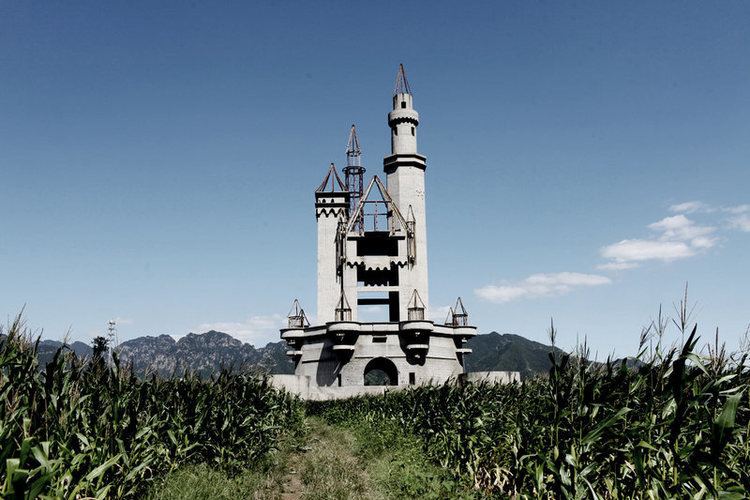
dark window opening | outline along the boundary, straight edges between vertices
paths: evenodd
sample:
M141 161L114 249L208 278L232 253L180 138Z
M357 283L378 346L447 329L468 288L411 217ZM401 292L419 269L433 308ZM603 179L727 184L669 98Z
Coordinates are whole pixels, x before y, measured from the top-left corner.
M412 136L415 136L415 127L412 126L411 128L411 132Z
M389 237L389 233L385 231L380 232L367 231L367 238L357 239L357 256L365 256L369 255L378 256L398 256L398 239Z
M409 385L415 385L415 374L414 372L410 372L409 375Z
M363 265L357 267L357 282L358 286L396 286L399 284L398 273L398 268L392 264L390 269L368 270L367 271Z
M343 386L342 385L342 377L340 373L337 376L337 382L339 387Z
M398 127L396 127L398 126L394 127L394 135L398 135Z
M375 358L366 365L364 372L364 385L368 386L373 385L398 385L398 372L394 363L386 358Z
M405 101L402 101L401 104L401 108L404 109L406 108L406 104Z
M372 338L373 343L386 343L387 341L387 337L384 335L380 336L373 336L373 340Z

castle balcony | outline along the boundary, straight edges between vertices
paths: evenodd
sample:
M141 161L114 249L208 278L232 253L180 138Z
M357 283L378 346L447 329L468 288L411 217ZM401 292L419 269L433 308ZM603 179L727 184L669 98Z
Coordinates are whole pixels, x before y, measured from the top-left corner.
M288 328L281 330L281 339L289 341L289 340L298 339L304 337L305 333L304 329L300 328Z
M418 359L425 357L429 349L429 344L423 343L414 343L412 344L406 344L406 350L408 355Z
M343 360L350 358L353 354L355 350L355 345L351 344L346 344L342 343L331 346L331 349L335 355L339 358Z
M458 326L452 328L454 335L458 337L463 337L467 338L469 337L473 337L477 335L476 327L472 326Z
M302 355L302 350L292 349L286 351L286 355L293 358L301 357Z
M432 321L417 319L419 320L415 320L405 321L400 323L400 330L405 332L418 334L425 333L431 333L434 329L434 324Z
M459 348L455 350L457 351L456 352L463 355L470 354L473 352L471 348Z
M336 322L330 322L326 324L327 330L329 333L333 333L337 334L340 333L346 334L351 333L358 333L360 330L360 323L352 321L340 321Z

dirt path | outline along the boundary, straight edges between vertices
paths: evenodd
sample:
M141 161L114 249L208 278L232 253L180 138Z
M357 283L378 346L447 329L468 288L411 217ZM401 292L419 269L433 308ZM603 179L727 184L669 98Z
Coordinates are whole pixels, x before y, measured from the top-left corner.
M307 446L303 449L292 453L285 461L280 496L281 500L350 499L379 499L383 497L377 493L378 489L366 471L366 465L361 463L354 453L356 441L351 432L340 427L331 426L319 420L310 419L310 433Z
M151 500L233 500L240 498L259 500L347 500L415 499L475 499L481 496L467 484L457 482L450 472L432 463L425 454L420 441L415 437L405 433L397 426L363 424L359 426L330 425L320 419L307 417L308 432L303 445L296 434L281 442L278 453L268 455L268 461L238 474L231 475L208 464L196 464L183 467L170 473L162 483L157 483L147 497Z

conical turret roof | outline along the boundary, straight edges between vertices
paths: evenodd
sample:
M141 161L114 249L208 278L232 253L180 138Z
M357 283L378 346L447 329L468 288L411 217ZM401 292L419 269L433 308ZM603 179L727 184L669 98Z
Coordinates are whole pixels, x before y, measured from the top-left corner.
M412 93L408 82L403 64L400 64L399 67L395 82L394 95L401 94L410 94Z
M332 162L323 180L320 185L316 190L316 192L345 192L348 190L340 177L333 163Z

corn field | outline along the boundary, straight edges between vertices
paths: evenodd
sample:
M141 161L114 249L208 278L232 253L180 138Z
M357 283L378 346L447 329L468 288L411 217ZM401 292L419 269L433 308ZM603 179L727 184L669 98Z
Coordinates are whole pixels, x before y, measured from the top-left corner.
M696 328L686 331L684 342L665 350L661 345L663 322L656 323L656 347L650 339L655 328L647 329L642 337L640 363L591 363L584 360L585 348L574 355L550 355L552 366L548 375L509 385L455 384L390 392L380 396L308 404L308 412L338 423L377 426L380 422L393 421L420 437L426 452L438 463L474 483L475 487L488 496L540 498L700 498L705 497L746 498L750 487L750 414L747 389L750 379L746 354L729 355L717 345L700 355L696 350L698 339Z
M0 496L7 498L33 498L134 497L142 495L165 474L183 464L202 463L230 471L251 466L274 449L283 433L303 427L304 411L297 399L270 388L264 380L247 375L224 372L209 381L187 374L178 378L140 380L120 364L116 355L110 360L100 358L84 362L62 348L45 368L37 366L36 345L23 326L19 316L7 330L7 335L0 345Z

